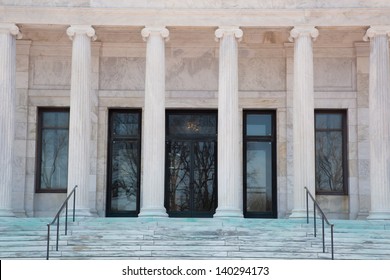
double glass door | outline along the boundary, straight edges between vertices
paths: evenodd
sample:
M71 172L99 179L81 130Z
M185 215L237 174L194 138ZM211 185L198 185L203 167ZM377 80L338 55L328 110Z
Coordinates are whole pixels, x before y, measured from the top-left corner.
M216 133L217 117L216 113L207 111L193 112L172 111L167 113L167 131L166 154L166 189L165 204L170 216L185 217L203 217L212 216L215 212L217 204L217 150Z

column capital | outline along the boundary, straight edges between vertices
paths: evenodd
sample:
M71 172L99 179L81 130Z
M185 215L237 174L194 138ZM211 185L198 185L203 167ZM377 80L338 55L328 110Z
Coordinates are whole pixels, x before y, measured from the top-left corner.
M290 34L289 41L292 42L301 36L309 36L315 41L319 34L318 29L313 26L295 26L290 32Z
M233 35L239 41L241 41L242 40L243 32L238 26L220 26L215 32L215 39L217 42L223 37L228 34Z
M363 38L364 41L368 41L372 38L376 36L383 35L390 37L390 26L386 25L382 25L384 26L370 26L370 27L366 32Z
M22 34L19 29L17 25L10 23L0 23L0 33L7 33L13 35L11 36L15 36L16 39L20 39L22 38Z
M70 25L72 26L68 27L66 32L70 39L72 41L75 35L86 35L91 38L92 42L96 40L95 30L92 26L88 25Z
M145 40L146 42L150 35L156 35L160 36L167 41L169 40L169 30L164 26L146 26L146 27L142 29L141 34L143 38L144 42Z

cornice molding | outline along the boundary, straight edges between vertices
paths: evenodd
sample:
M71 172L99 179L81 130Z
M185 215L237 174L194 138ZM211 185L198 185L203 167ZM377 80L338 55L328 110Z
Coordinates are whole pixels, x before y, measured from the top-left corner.
M245 27L292 27L297 25L324 26L328 27L337 26L351 26L390 25L390 8L320 8L262 9L228 9L214 8L190 9L168 8L163 9L151 8L124 8L64 7L44 7L0 6L1 21L19 24L46 24L64 25L77 24L81 25L87 23L93 26L173 26L180 26L185 27L189 26L200 27L210 26L214 27L227 25Z

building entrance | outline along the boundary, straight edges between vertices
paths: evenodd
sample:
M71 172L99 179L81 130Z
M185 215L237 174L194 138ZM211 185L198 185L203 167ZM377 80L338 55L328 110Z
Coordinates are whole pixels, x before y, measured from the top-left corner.
M165 205L169 215L173 217L211 217L215 212L217 205L217 113L213 111L168 111L166 119L166 129L167 135L166 140L166 184Z
M139 212L140 188L140 160L141 126L141 111L137 110L127 110L110 110L109 115L109 131L108 154L107 201L106 208L106 216L137 216Z
M277 196L276 173L276 117L274 111L244 111L244 129L243 133L244 137L243 141L244 153L244 216L254 218L277 218Z

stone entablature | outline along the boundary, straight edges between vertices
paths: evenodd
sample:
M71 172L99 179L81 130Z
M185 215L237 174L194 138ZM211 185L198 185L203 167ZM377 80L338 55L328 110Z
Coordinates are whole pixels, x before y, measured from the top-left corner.
M232 0L228 1L183 1L179 0L163 1L69 1L21 1L8 0L0 2L0 9L2 16L1 21L22 24L79 24L125 26L149 26L153 25L168 26L222 26L231 25L243 27L248 26L267 26L272 27L304 25L321 26L358 26L385 25L390 24L390 3L384 0L380 1L335 1L328 3L313 0L289 1L261 1L257 0L247 1Z
M345 8L390 8L390 3L386 0L347 0L331 1L305 0L185 0L148 0L150 1L140 0L131 1L125 0L55 0L51 1L43 0L1 0L0 4L7 6L41 6L46 7L50 6L57 7L85 7L114 8L162 8L167 9L171 8L202 9L248 9L252 8L271 9L295 9L293 8L304 9Z

